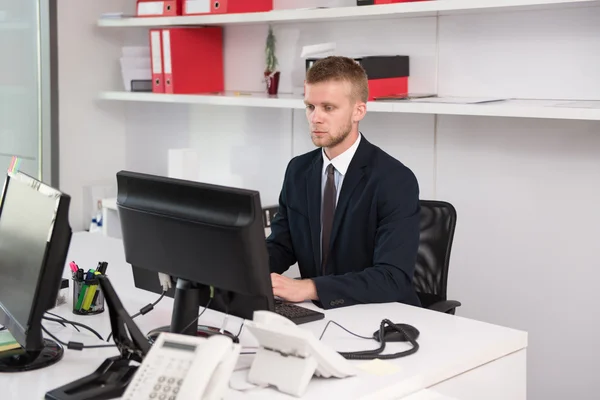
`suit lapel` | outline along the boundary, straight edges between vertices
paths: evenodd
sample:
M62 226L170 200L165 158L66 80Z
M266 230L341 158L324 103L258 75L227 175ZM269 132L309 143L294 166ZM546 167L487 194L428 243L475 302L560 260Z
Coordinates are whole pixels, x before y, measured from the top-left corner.
M363 136L355 154L350 164L343 181L341 190L335 212L330 242L330 246L333 246L335 240L353 193L358 185L365 176L365 168L368 164L372 148L372 146Z
M311 168L307 174L307 199L311 241L313 250L315 265L315 272L319 274L321 262L320 259L320 255L321 213L321 175L323 164L322 154L318 151L318 155L313 162Z

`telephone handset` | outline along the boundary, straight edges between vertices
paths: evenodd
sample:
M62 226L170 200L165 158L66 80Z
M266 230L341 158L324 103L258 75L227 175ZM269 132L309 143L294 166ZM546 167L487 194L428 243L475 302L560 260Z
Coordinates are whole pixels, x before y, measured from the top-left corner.
M239 356L241 347L233 342L230 338L222 335L215 335L207 338L169 333L161 333L155 342L136 373L122 398L126 400L156 399L171 400L179 399L208 400L217 400L223 398Z

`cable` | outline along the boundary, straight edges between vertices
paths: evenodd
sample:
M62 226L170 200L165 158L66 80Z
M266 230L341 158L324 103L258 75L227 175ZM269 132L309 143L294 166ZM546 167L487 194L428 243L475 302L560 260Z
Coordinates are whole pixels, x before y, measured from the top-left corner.
M51 333L42 325L42 330L53 339L60 344L67 347L67 349L76 350L80 351L84 349L103 348L112 347L116 347L116 345L84 345L83 343L70 341L67 343L63 342Z
M141 310L130 318L134 319L140 315L144 315L148 313L153 310L156 305L162 300L167 292L163 291L160 296L155 302L150 304L150 303L140 309ZM109 342L112 337L112 331L108 336L106 342Z
M57 314L55 314L51 312L46 311L46 314L48 314L58 318L66 322L70 322L70 321L63 317ZM71 324L76 331L80 332L79 328L74 324ZM66 327L66 325L62 324L62 325Z
M379 335L381 343L379 349L353 352L338 352L345 358L351 360L366 360L379 359L383 360L394 359L407 356L415 353L419 350L419 345L414 338L407 333L401 326L397 325L386 319L381 321L379 332ZM385 348L386 344L384 333L384 329L386 325L390 326L393 329L403 334L411 344L413 346L411 349L401 352L390 354L381 354Z
M339 324L337 322L330 320L326 325L321 334L319 338L319 340L321 340L325 333L329 325L332 323L336 325L348 333L356 337L363 339L371 340L372 338L373 337L369 337L361 336L350 331Z
M210 286L210 293L209 300L206 305L202 311L198 316L182 329L179 333L183 333L186 330L199 319L208 308L210 305L214 297L215 291L213 286Z
M61 323L66 322L74 326L76 325L88 330L101 340L104 340L102 336L96 331L90 327L80 323L72 321L67 320L63 318L63 320L48 317L44 316L43 319L50 321Z
M58 323L62 326L66 328L67 325L61 320L56 322ZM42 317L42 319L46 319L48 317ZM75 325L72 326L75 327Z
M236 339L240 339L239 338L241 334L245 324L245 320L242 320L242 323L236 336L235 337Z
M141 309L138 313L134 314L131 318L133 319L141 315L144 315L153 310L156 305L162 300L167 292L163 291L160 296L154 303L146 305L146 306Z
M191 326L198 321L198 320L208 308L210 306L212 299L212 297L211 297L202 311L198 316L182 329L179 333L183 333L185 331Z
M222 323L221 328L219 331L222 335L225 331L225 327L226 327L229 315L228 312L228 304L225 304L225 316Z

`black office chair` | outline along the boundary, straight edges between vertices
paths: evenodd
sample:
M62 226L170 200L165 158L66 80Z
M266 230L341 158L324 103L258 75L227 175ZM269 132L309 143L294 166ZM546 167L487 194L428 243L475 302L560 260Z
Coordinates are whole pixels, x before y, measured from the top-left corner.
M414 279L414 285L423 307L444 313L455 314L455 309L462 304L454 300L447 300L447 283L450 257L457 217L455 208L449 203L441 201L425 200L420 200L421 209L420 228L420 240Z

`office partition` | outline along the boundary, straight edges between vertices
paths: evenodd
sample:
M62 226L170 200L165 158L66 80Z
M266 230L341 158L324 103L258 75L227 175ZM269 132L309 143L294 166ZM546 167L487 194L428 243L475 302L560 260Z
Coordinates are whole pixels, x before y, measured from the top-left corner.
M22 160L20 166L21 170L53 186L58 186L58 109L56 35L56 0L0 0L0 169L7 168L12 156L17 156Z

